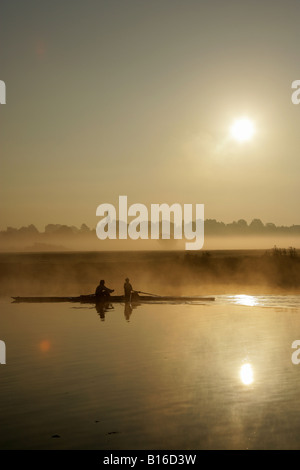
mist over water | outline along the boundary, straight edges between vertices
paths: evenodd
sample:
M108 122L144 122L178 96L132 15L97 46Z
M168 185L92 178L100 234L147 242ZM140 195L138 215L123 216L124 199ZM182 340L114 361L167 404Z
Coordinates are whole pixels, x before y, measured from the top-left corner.
M74 252L52 253L0 253L0 293L1 297L52 295L71 296L94 293L100 279L105 279L107 286L113 288L116 294L123 294L124 278L129 277L134 289L162 295L200 295L237 294L299 294L300 282L300 256L276 256L263 250L225 250L205 252L168 251L148 252Z

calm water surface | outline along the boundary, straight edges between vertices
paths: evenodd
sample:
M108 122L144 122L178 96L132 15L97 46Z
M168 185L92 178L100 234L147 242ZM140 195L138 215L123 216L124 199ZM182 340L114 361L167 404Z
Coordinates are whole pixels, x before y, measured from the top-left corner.
M104 312L92 306L72 304L12 304L4 299L0 305L0 339L6 342L7 365L0 365L0 449L300 449L300 366L292 363L292 342L300 337L300 296L240 296L217 296L215 303L174 305L159 304L141 305L131 311L120 304Z

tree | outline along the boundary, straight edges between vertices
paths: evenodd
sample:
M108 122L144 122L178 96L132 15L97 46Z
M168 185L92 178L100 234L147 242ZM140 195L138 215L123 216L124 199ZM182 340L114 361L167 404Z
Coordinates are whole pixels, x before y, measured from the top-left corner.
M253 219L249 226L250 230L254 232L263 232L265 227L264 225L260 219Z

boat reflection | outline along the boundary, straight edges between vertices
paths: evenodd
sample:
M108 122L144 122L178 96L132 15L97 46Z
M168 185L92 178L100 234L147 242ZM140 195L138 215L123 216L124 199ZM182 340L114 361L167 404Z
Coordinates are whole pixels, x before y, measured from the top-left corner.
M130 319L131 315L132 315L132 311L142 305L138 302L126 302L124 306L124 316L127 322L128 321L129 323Z
M130 321L130 317L132 313L133 307L131 303L130 302L126 302L124 306L124 315L126 320L129 321Z
M113 305L111 303L101 301L103 302L97 302L95 305L96 310L100 317L101 321L104 321L105 319L105 314L109 311L114 309Z
M105 321L105 317L106 313L112 310L114 310L114 307L112 303L108 302L109 301L105 302L101 301L103 302L97 302L95 305L96 310L101 320L101 321ZM129 322L132 314L132 311L142 304L136 302L132 303L127 301L124 305L124 315L125 319Z

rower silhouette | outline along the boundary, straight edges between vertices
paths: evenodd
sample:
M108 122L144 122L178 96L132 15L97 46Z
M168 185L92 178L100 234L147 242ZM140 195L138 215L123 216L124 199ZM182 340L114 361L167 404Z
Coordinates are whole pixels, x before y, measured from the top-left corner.
M140 298L139 293L141 292L139 291L133 290L133 288L130 282L129 283L129 278L127 278L125 279L124 288L124 292L125 302L139 302Z
M112 292L114 292L114 289L109 289L106 285L105 287L105 282L104 280L100 280L100 282L96 289L95 294L95 295L97 298L97 300L102 300L109 299Z
M129 278L126 278L125 281L124 286L124 290L125 302L130 302L131 300L131 294L133 293L133 289L131 283L129 282Z

